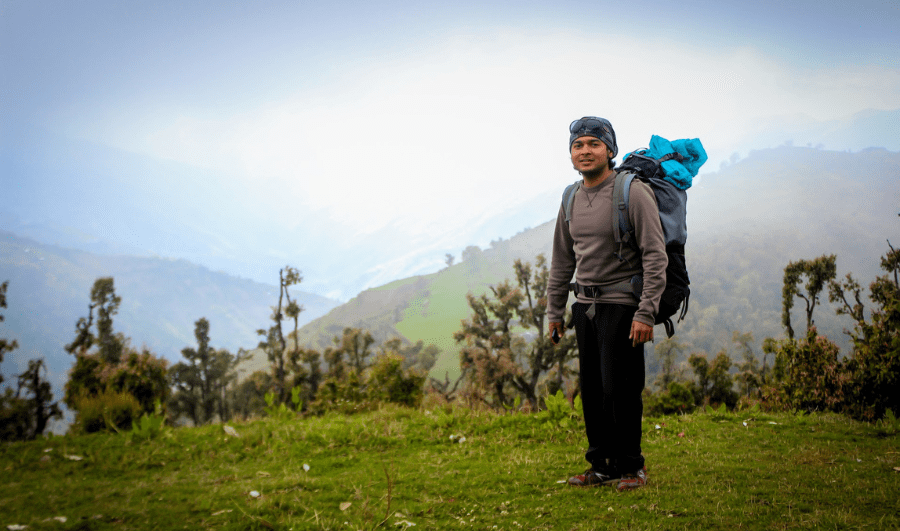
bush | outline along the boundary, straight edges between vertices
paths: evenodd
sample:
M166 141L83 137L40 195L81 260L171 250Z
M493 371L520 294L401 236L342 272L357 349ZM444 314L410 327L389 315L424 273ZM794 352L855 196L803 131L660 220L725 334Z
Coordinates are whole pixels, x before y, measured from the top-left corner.
M137 399L143 412L154 413L156 402L165 403L168 397L169 389L167 375L167 360L156 356L144 347L141 353L129 349L121 362L112 370L108 382L117 390L128 393Z
M823 336L819 336L814 326L807 331L807 337L801 340L786 339L775 346L776 363L783 378L777 392L781 396L776 400L793 409L807 411L841 411L845 404L845 390L849 379L843 363L838 359L839 351L838 346Z
M336 411L346 414L358 413L375 409L378 404L367 399L364 383L355 371L351 371L341 378L332 377L325 380L320 387L315 401L310 404L309 411L315 414L320 414L326 411Z
M889 410L900 411L900 284L897 279L900 274L900 251L891 247L891 251L882 258L882 268L894 274L877 278L870 286L871 299L875 304L869 320L865 320L858 284L850 276L841 284L833 283L831 290L831 301L842 302L843 306L837 313L851 315L856 321L856 327L851 333L854 345L853 357L846 364L851 382L847 387L847 413L856 418L870 421L880 419ZM851 299L857 304L848 302L847 293L852 293Z
M96 395L84 396L74 400L77 412L76 418L72 428L73 432L92 433L103 431L113 431L128 430L136 420L138 420L143 412L141 405L135 397L126 392L108 390Z
M242 417L245 420L254 416L261 415L264 411L266 406L265 395L274 385L271 376L265 371L256 371L239 383L234 391L233 400L234 415Z
M72 410L78 410L78 402L82 397L96 395L102 392L105 387L100 375L104 365L98 354L76 354L75 363L69 373L69 379L66 383L64 403Z
M31 408L28 401L15 395L11 388L6 388L0 398L0 440L7 441L28 440L32 434L31 426L32 422Z
M141 413L153 413L155 402L165 403L169 393L165 360L156 356L145 349L140 353L129 348L119 363L110 363L103 360L100 354L78 354L66 386L65 403L81 417L81 407L95 408L83 415L86 420L85 432L99 431L106 428L96 427L98 414L95 410L102 402L108 410L117 412L129 409L115 405L122 401L111 397L128 395L128 404L137 403L138 413L134 418L138 418ZM118 422L119 416L113 416L115 427L127 429L131 426L131 416L123 425Z
M404 357L394 354L386 354L378 357L370 370L368 382L368 394L371 399L386 402L395 403L411 407L418 407L424 395L423 386L427 376L413 370L403 370Z
M878 313L873 316L872 324L862 323L858 328L854 339L855 347L853 356L846 365L850 380L847 391L847 413L856 418L871 421L879 419L885 415L888 410L900 411L900 298L893 300Z
M651 393L645 389L644 400L645 411L649 415L669 415L683 413L689 413L695 409L695 399L693 394L689 388L683 384L676 381L669 382L667 390L656 393Z
M165 428L166 417L163 411L162 405L160 401L155 401L153 414L144 413L139 420L132 422L132 430L130 435L132 439L150 439L155 437L162 433Z
M729 371L733 364L729 357L724 350L717 354L711 363L707 361L705 354L696 353L691 355L688 361L694 372L697 381L689 383L687 388L693 394L696 406L725 404L729 410L736 406L738 399L738 395L733 389L733 379Z
M62 413L57 402L53 402L53 396L50 383L42 377L41 371L46 369L43 359L29 361L27 370L18 376L17 390L14 394L11 388L6 388L0 398L0 440L30 440L41 436L45 430L50 420L62 418Z

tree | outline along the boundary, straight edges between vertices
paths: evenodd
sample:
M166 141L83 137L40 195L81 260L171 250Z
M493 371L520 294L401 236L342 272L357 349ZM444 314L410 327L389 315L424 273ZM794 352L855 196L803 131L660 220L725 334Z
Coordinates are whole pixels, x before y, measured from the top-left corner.
M233 355L225 349L217 350L209 347L209 321L205 318L201 318L195 322L195 337L198 344L197 348L183 348L182 355L188 361L175 364L169 370L169 381L176 389L171 402L174 414L187 414L196 425L209 422L217 415L221 421L226 421L229 417L225 391L227 386L236 379L235 369L241 358Z
M774 353L775 359L772 372L774 386L765 386L762 393L764 401L783 407L809 411L823 410L838 411L843 407L847 380L844 364L839 358L839 348L824 336L819 336L814 325L813 313L823 289L829 285L829 299L835 300L836 255L824 255L813 260L801 260L789 263L784 273L782 323L789 337L781 342L768 337L763 344L764 353ZM795 341L790 315L795 297L801 297L806 303L806 333L804 338ZM798 287L805 276L804 293ZM861 312L861 307L853 310Z
M461 374L457 379L451 382L449 376L449 371L445 371L444 381L442 381L432 377L429 377L429 385L430 391L439 395L447 402L452 402L457 398L457 394L460 383L462 383L465 373Z
M18 347L17 341L4 338L0 338L0 363L2 363L5 354L14 350ZM7 308L7 304L6 295L8 287L8 281L4 281L0 286L0 309L4 309ZM3 322L4 318L2 314L0 314L0 322ZM0 373L0 383L3 383L3 377Z
M374 344L374 339L370 332L355 328L348 327L343 330L343 335L340 341L340 351L345 355L351 370L358 376L362 374L367 365L367 359L371 354L370 347Z
M397 337L386 340L379 348L379 355L399 355L403 360L402 368L405 370L412 369L418 369L426 373L433 367L441 350L436 346L432 344L425 346L424 341L420 340L411 345L405 344L401 338Z
M90 294L91 301L88 306L88 316L79 318L76 324L76 336L72 343L65 346L65 350L77 358L66 386L65 403L72 409L77 410L76 400L80 397L100 394L103 390L104 381L101 377L104 368L118 363L126 346L125 338L121 335L113 332L113 316L117 313L121 298L115 294L114 281L113 277L100 277L94 282ZM96 351L90 352L96 346Z
M757 391L765 379L765 374L767 369L764 357L762 369L759 367L758 362L752 348L753 338L752 332L742 333L738 331L734 331L732 337L732 341L737 344L742 360L737 366L739 371L735 378L743 395L749 397Z
M301 388L300 397L304 404L308 404L314 400L316 396L323 379L323 373L321 363L321 355L317 350L306 348L294 349L291 354L288 367L291 375L291 389L299 386Z
M789 408L807 411L840 411L844 406L847 377L845 369L839 357L839 347L823 336L819 336L814 326L807 330L807 336L800 340L786 339L775 344L777 371L781 377L777 391L779 401Z
M467 299L472 312L471 318L462 322L462 328L454 334L454 340L464 345L460 352L461 365L470 395L486 401L495 407L512 405L515 395L524 398L534 410L539 407L538 388L545 383L549 392L561 389L565 378L573 373L566 364L576 356L575 340L572 334L563 338L558 346L554 346L544 332L547 302L545 294L549 274L545 257L538 254L534 265L517 260L514 265L518 287L514 287L508 280L490 288L493 296L468 294ZM530 342L511 332L516 325L526 329L536 328L535 336ZM449 389L449 381L443 383L432 381L432 387ZM554 372L549 382L547 375Z
M445 256L445 262L448 268L453 266L455 259L454 255L447 253Z
M272 377L270 372L260 370L255 372L247 377L237 385L234 394L234 414L239 416L245 420L255 415L261 414L266 406L265 397L266 393L272 388Z
M41 375L42 369L45 374L47 369L43 359L29 361L28 369L18 377L18 390L15 397L25 397L28 405L30 423L28 439L32 439L42 435L50 419L62 419L62 412L58 405L58 402L54 401L50 383Z
M534 270L530 263L524 263L520 260L515 261L514 268L519 289L524 291L524 304L518 307L519 324L525 329L536 328L536 336L527 347L525 361L522 371L514 377L512 383L527 399L533 411L539 407L537 388L543 376L554 369L554 379L548 383L547 395L563 389L565 379L575 373L566 364L577 355L574 333L561 339L559 345L554 345L545 332L547 301L546 295L549 273L545 256L541 254L536 256Z
M668 338L663 340L653 348L660 365L660 372L655 382L658 389L663 392L669 389L669 384L679 379L681 371L677 369L676 363L679 356L687 346L672 338Z
M124 335L113 333L113 317L117 312L122 299L115 294L114 281L113 277L100 277L94 283L91 290L91 301L87 318L79 318L76 327L76 339L64 348L71 354L85 353L94 346L98 346L98 352L101 358L105 363L112 364L118 363L126 346ZM91 332L92 324L96 330L96 335ZM94 313L96 309L96 323L94 323Z
M412 369L405 370L403 366L404 358L398 354L389 352L384 352L376 357L367 379L367 396L371 399L382 402L396 403L410 407L418 407L423 397L423 385L426 378L426 373L420 370Z
M265 339L259 343L259 347L265 351L270 362L273 375L274 390L279 403L286 403L289 397L286 383L287 375L286 369L291 353L287 351L287 345L281 324L286 315L294 320L294 329L295 337L293 350L299 350L296 340L296 333L298 326L298 316L305 309L290 298L289 287L303 282L300 271L290 266L285 266L279 273L279 295L277 307L273 307L271 319L274 324L267 330L261 329L256 332Z
M887 274L877 278L870 284L869 291L873 307L870 317L866 320L860 285L848 274L844 281L830 283L830 301L841 304L836 313L849 316L855 321L854 331L849 332L853 343L853 355L847 362L847 370L849 374L847 408L852 416L867 420L876 420L883 417L888 409L900 414L900 250L894 249L888 241L889 250L881 259L880 266Z
M465 266L466 270L470 273L475 273L479 269L483 251L477 246L472 245L465 248L461 254L461 259Z
M819 295L828 283L836 277L835 255L824 255L813 260L801 260L794 262L790 262L784 271L783 290L783 308L782 321L790 340L794 338L794 331L791 325L791 310L794 304L795 297L799 297L806 302L806 327L808 331L814 324L813 313L815 308L819 301ZM799 285L806 276L805 293L800 291Z
M454 340L464 345L460 352L461 368L466 377L468 391L474 398L481 399L495 407L513 404L509 394L513 392L511 381L521 370L515 360L516 355L513 349L522 349L524 341L519 338L515 341L511 333L512 322L517 310L524 299L523 294L506 280L496 286L491 286L492 298L484 294L477 297L469 293L466 297L472 312L471 318L463 321L461 330L454 333Z
M129 339L122 334L114 332L112 316L116 314L121 300L115 293L113 278L103 277L96 280L92 288L88 316L80 318L76 325L76 338L64 348L76 358L65 387L66 391L64 399L67 406L78 413L74 429L88 431L99 429L129 427L135 414L155 412L155 402L165 403L168 397L167 362L143 347L140 353L129 346Z
M691 388L695 396L697 405L708 404L725 404L732 409L737 403L737 394L733 389L733 382L729 371L733 362L724 350L718 353L710 365L705 354L695 353L690 356L689 363L693 369L697 380L691 384Z
M324 380L318 391L316 398L319 407L330 408L341 402L357 405L368 397L365 371L369 366L368 359L371 353L370 348L374 344L374 339L370 332L346 326L341 337L333 337L334 346L326 349L324 353L327 369Z
M11 388L6 388L0 399L0 440L26 440L33 439L43 434L50 419L63 417L57 402L53 402L53 396L50 384L41 374L42 369L46 374L46 367L43 359L29 361L27 371L17 376L17 389L14 394ZM18 345L16 341L0 338L0 363L2 363L5 354L16 349ZM7 308L6 295L8 287L8 280L0 284L0 309ZM0 323L5 319L0 313ZM4 380L0 374L0 384Z

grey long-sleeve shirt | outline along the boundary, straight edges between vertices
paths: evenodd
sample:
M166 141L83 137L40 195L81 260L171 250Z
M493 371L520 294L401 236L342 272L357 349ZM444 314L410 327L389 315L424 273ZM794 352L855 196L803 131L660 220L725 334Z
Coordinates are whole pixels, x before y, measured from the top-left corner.
M622 248L623 262L616 257L619 247L615 242L612 224L612 199L615 177L611 176L593 188L582 187L576 192L570 222L566 223L564 210L561 205L554 234L553 251L548 286L548 318L550 322L562 322L568 297L568 287L574 275L576 283L586 286L608 286L627 281L637 274L643 273L643 291L640 301L627 292L605 292L597 301L603 303L638 305L634 320L653 326L665 283L665 270L668 264L656 198L648 185L635 179L631 186L629 198L629 214L640 253L627 243ZM590 303L591 299L578 295L578 301Z

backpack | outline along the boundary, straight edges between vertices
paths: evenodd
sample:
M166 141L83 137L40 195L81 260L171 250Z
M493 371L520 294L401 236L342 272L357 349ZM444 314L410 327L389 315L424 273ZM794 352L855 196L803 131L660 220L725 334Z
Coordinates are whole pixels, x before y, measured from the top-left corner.
M636 178L649 185L657 200L668 262L666 270L666 284L654 324L664 324L668 338L674 335L673 316L681 310L677 322L683 320L687 312L690 292L690 282L686 264L684 248L687 236L686 215L687 188L691 186L691 179L706 160L706 154L698 139L670 142L655 135L651 140L651 148L636 151L626 155L621 165L616 169L613 196L614 209L612 223L615 240L620 246L619 259L624 260L621 255L622 246L627 244L637 249L634 232L628 213L629 196L631 183ZM575 193L580 188L581 180L566 188L562 197L566 222L570 222ZM629 280L609 289L631 292L640 300L644 281L640 274Z

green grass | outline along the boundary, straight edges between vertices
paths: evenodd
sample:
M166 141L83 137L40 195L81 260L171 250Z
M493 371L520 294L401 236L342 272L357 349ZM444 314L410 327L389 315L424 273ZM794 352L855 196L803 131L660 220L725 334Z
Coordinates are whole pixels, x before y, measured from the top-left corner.
M406 529L411 522L416 529L565 529L712 529L899 528L897 501L900 497L900 459L897 429L861 424L836 415L744 414L699 413L686 416L645 419L643 447L651 480L646 488L620 494L611 488L577 489L559 482L584 469L582 428L576 419L554 420L547 415L498 414L461 409L421 411L387 407L374 413L279 421L268 419L232 424L241 437L229 437L220 426L168 430L155 439L140 441L121 435L68 436L0 446L0 463L5 485L0 494L0 529L12 524L29 525L28 529L347 529ZM66 516L65 524L51 519Z
M461 320L472 317L465 294L470 292L476 295L490 292L487 281L468 277L454 270L434 275L432 283L425 295L410 301L395 329L412 342L421 340L426 344L433 344L443 351L430 372L435 378L443 379L446 374L455 379L460 373L459 360L459 349L452 335L461 329Z

